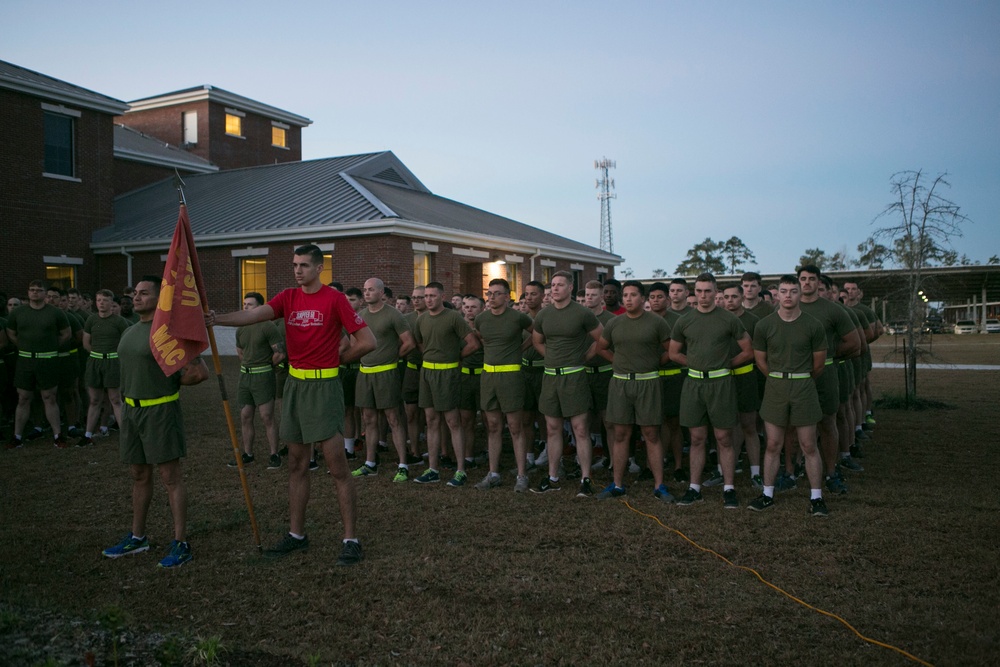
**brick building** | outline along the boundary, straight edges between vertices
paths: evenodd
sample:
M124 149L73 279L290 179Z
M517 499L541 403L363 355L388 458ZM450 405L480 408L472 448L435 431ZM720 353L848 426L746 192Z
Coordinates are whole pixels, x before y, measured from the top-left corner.
M198 156L127 126L116 124L114 128L114 194L118 195L173 176L177 174L183 177L196 173L211 173L219 170L217 166Z
M242 294L253 289L269 297L292 284L291 251L298 245L314 241L327 253L325 283L335 279L349 286L359 286L369 277L378 276L398 293L407 293L414 285L439 280L448 292L481 292L490 279L503 276L517 292L531 279L547 280L556 270L571 270L580 286L587 280L609 277L622 258L593 247L431 193L391 151L192 175L185 179L188 210L211 305L223 311L240 307ZM114 226L94 233L93 245L102 281L117 285L127 275L160 274L177 218L177 195L172 182L162 182L116 198Z

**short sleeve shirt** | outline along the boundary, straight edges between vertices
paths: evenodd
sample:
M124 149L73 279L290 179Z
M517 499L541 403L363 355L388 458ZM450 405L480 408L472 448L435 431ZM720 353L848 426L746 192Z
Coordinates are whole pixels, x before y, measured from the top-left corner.
M664 320L668 325L671 333L676 323L680 318L682 314L667 307L662 316ZM664 370L669 369L681 368L681 366L672 360L662 365L659 367Z
M605 308L601 312L597 317L598 321L601 323L602 327L606 327L608 323L618 318L620 315ZM607 366L607 360L599 355L596 355L587 362L587 366L596 367ZM622 312L625 312L623 305L622 308Z
M417 319L421 313L414 310L406 314L404 317L409 330L415 334L416 324ZM415 346L413 350L407 356L407 361L415 365L419 366L422 361L422 354L418 346Z
M736 316L722 308L717 307L705 314L695 308L683 315L674 326L671 335L672 340L688 345L686 354L688 365L691 369L705 372L713 370L730 368L733 344L747 334L744 327Z
M414 334L417 342L423 345L423 361L433 363L451 363L460 361L461 351L464 346L464 339L471 331L469 325L458 311L445 308L435 316L427 310L418 317Z
M799 304L802 312L807 314L818 320L824 328L828 344L828 355L831 359L835 354L836 348L842 338L848 335L856 329L850 317L839 306L824 298L818 298L813 302L807 303L803 301Z
M274 350L272 346L281 344L281 339L278 328L273 321L265 321L238 328L236 334L236 345L242 352L242 364L246 366L260 366L269 365L273 357Z
M292 288L282 291L268 302L276 317L284 320L286 341L289 364L294 368L307 369L337 368L340 364L339 347L342 329L352 334L367 325L353 310L345 295L323 284L317 292L310 294L299 288Z
M30 352L54 352L59 350L59 332L71 327L66 313L57 307L46 304L40 309L35 309L28 305L23 305L15 309L9 314L7 327L17 335L17 345L20 350Z
M522 356L521 347L523 340L523 333L533 322L528 315L508 307L499 315L495 315L489 309L481 313L475 318L474 326L481 336L483 341L484 363L492 365L505 365L520 364Z
M150 344L152 320L145 322L140 322L127 328L122 335L117 349L120 363L121 391L124 396L135 399L152 399L171 395L179 391L181 375L179 371L169 376L165 375L153 355Z
M103 318L96 313L88 318L84 326L84 333L90 336L90 342L92 351L100 353L110 353L116 351L122 334L128 328L129 324L124 318L113 314Z
M378 311L372 312L366 307L361 310L360 314L362 318L372 331L376 339L376 345L375 349L363 356L361 361L364 366L379 366L398 362L398 357L400 336L409 331L404 315L394 308L384 305Z
M746 310L757 317L758 319L762 319L773 312L774 312L774 307L761 298L758 303L752 308Z
M761 319L747 310L743 311L742 315L738 316L740 321L743 325L748 334L752 339L756 325ZM736 356L741 351L739 346L735 341L731 349L732 356Z
M670 340L670 326L665 319L649 312L644 312L635 319L626 315L615 317L607 324L602 333L602 338L608 342L610 348L614 354L613 369L615 373L644 373L658 370L661 357L665 350L664 343Z
M807 373L812 371L813 353L826 350L826 339L823 327L818 320L803 312L800 316L791 322L787 322L774 313L759 321L755 329L753 344L755 350L766 352L768 369L772 372Z
M552 306L542 309L534 320L534 330L544 336L546 349L545 362L546 367L569 367L585 365L586 353L593 342L590 333L600 325L599 321L591 310L571 300L565 307L560 309Z

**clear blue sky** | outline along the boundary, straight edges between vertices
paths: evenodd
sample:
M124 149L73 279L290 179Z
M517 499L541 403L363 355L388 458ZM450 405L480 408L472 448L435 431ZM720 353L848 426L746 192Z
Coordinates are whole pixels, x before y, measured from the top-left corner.
M660 267L671 273L694 242L741 236L765 272L791 268L805 248L851 251L872 232L873 218L890 202L889 177L902 169L949 172L953 187L945 193L974 221L954 244L959 252L984 262L1000 248L1000 2L811 2L394 2L58 2L7 0L0 4L0 58L126 101L207 83L307 116L315 123L303 131L304 159L390 149L435 193L597 246L601 211L594 187L593 161L603 156L616 160L617 199L612 201L615 249L640 278Z

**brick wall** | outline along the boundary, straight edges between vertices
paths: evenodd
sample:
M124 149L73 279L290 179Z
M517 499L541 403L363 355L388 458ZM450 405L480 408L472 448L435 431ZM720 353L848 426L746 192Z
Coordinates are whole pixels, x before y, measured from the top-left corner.
M0 89L0 106L4 111L5 122L0 124L0 244L0 290L23 296L30 280L45 277L44 255L82 258L85 262L77 270L77 286L86 291L92 291L97 281L95 262L89 248L91 232L112 223L113 174L113 116L83 109L74 124L75 158L75 173L80 182L44 177L44 134L41 98Z
M116 196L131 191L167 178L171 178L175 175L173 168L162 167L118 158L114 160L114 192ZM182 177L191 172L179 170Z

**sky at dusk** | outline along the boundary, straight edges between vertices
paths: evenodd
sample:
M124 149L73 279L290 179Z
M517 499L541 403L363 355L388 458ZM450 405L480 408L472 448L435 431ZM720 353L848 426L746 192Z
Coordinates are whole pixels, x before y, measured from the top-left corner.
M1000 2L800 2L408 2L126 3L5 0L0 6L0 59L127 101L207 83L313 119L303 133L303 159L391 149L433 193L596 246L600 245L600 207L595 188L594 159L613 158L617 197L611 203L615 252L642 278L661 268L671 274L691 246L704 239L743 238L763 272L790 270L806 248L852 252L881 223L874 218L891 202L890 179L898 170L921 169L933 176L947 171L952 187L944 192L972 221L953 245L958 252L983 263L1000 248Z

